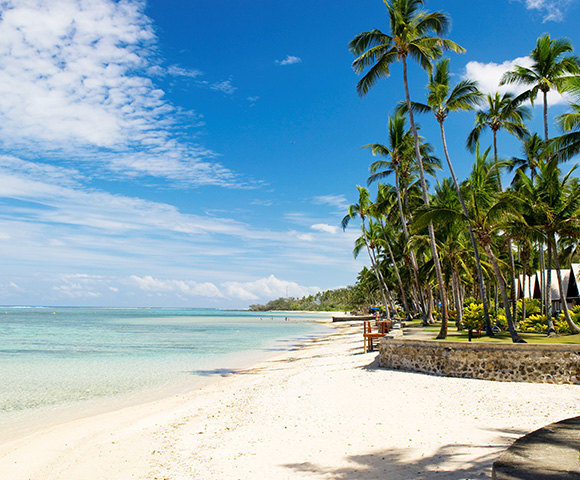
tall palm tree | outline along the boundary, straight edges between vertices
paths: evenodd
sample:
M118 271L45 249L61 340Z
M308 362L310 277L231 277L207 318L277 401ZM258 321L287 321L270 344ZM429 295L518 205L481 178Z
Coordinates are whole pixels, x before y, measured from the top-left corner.
M532 67L515 66L514 70L504 73L499 85L514 83L532 86L517 98L521 101L529 99L533 103L539 92L542 91L543 101L544 140L549 141L548 124L548 92L553 89L561 92L565 84L565 78L570 75L578 75L580 71L580 60L575 56L564 56L565 54L574 51L571 42L567 38L552 39L548 33L537 39L536 46L529 55L533 61Z
M577 179L571 176L576 167L576 165L563 177L557 164L558 158L553 158L548 162L543 162L539 164L536 182L533 181L522 172L518 172L521 178L518 196L525 214L534 221L538 228L544 232L548 244L547 291L550 292L551 278L551 261L553 257L557 277L561 303L565 319L573 333L580 333L580 328L572 321L567 306L560 270L560 265L556 239L556 234L561 238L568 236L580 237L580 187ZM554 329L551 314L551 299L549 295L547 303L548 334L554 333Z
M474 129L470 133L467 140L467 146L469 150L473 152L478 144L480 135L483 130L488 128L492 131L493 139L494 161L498 164L497 137L497 132L502 129L505 130L521 139L528 135L528 131L522 121L531 118L531 114L528 108L521 105L519 101L513 97L511 93L505 93L502 97L497 91L494 95L488 94L486 98L488 106L488 110L478 110L476 113L476 120ZM515 264L511 242L508 238L507 246L509 258L512 270L511 280L513 317L515 317L516 313L515 276ZM503 190L501 179L501 175L497 175L497 178L500 190Z
M432 222L447 222L451 220L470 222L477 239L490 260L503 301L509 331L513 341L519 343L523 341L517 333L511 309L505 280L501 271L499 260L493 249L493 243L494 237L499 231L503 231L506 218L512 214L513 205L500 200L500 193L498 177L500 164L487 159L489 148L481 155L476 147L476 161L469 177L463 185L463 195L467 203L469 214L467 218L460 209L454 209L448 206L434 208L426 207L414 218L417 224Z
M358 216L361 220L361 225L364 243L371 262L371 266L375 274L385 307L388 311L388 304L385 293L383 283L381 280L374 253L371 249L371 245L367 233L366 221L372 204L368 190L365 188L357 185L357 189L359 194L359 198L358 203L350 205L348 209L348 214L343 219L341 223L343 230L345 230L350 220Z
M493 141L494 160L497 162L498 158L497 147L497 131L504 130L514 135L521 140L529 133L523 122L532 118L529 108L521 105L510 92L500 95L499 91L494 94L487 94L486 98L488 107L485 111L481 109L476 112L475 128L469 134L466 145L470 152L474 152L479 140L481 133L488 128L492 131Z
M406 291L400 274L396 259L391 246L391 238L393 234L392 229L388 228L385 221L393 209L396 202L397 194L394 187L389 185L379 184L376 201L373 205L373 215L379 222L385 245L390 257L397 280L399 288L399 292L408 320L412 320L411 311L408 304Z
M429 12L422 10L424 0L383 0L388 10L391 34L386 34L377 29L359 34L349 43L350 50L357 56L353 63L353 67L357 73L361 73L366 67L370 67L368 71L357 84L357 90L360 95L365 95L372 86L380 79L390 75L390 64L400 60L403 68L403 79L405 95L409 110L409 118L414 138L416 158L419 170L424 202L428 205L428 192L420 150L419 138L411 109L411 101L409 93L407 71L407 60L409 56L417 61L422 68L430 72L432 68L431 62L441 56L444 49L463 53L463 48L450 40L439 37L446 32L450 23L448 15L441 12ZM435 265L438 285L443 308L443 325L447 324L447 311L445 290L433 227L429 226L430 244Z
M402 228L405 239L409 241L408 221L403 199L412 180L416 169L416 164L414 160L414 149L412 133L406 125L406 118L402 115L397 114L389 115L388 126L388 137L389 141L387 145L376 143L363 146L363 148L370 148L374 156L381 156L387 160L378 160L372 163L370 167L371 174L368 180L368 185L377 180L382 179L394 174L397 197L397 201ZM415 253L412 249L409 251L415 284L420 301L424 323L428 323L429 312L427 311L420 285L417 262ZM439 160L431 156L433 148L428 144L422 142L420 148L425 161L423 162L425 170L433 175L436 168L440 168Z
M426 105L414 102L412 106L415 111L424 112L432 112L439 125L444 152L463 213L467 216L468 213L450 157L447 145L444 122L450 112L473 110L483 97L475 81L467 80L461 81L452 88L450 84L449 59L444 59L436 64L435 71L431 74L427 88L428 92ZM469 225L470 239L475 257L478 280L484 312L484 322L487 335L492 336L493 332L489 316L489 311L479 251L471 225ZM401 104L401 110L406 111L407 104Z

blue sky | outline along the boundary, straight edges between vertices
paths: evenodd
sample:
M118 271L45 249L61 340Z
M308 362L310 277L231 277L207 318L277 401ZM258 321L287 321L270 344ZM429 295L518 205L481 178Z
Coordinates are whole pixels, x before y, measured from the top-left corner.
M387 30L386 9L380 0L291 1L243 0L4 0L0 6L0 304L47 305L241 307L283 296L300 296L353 283L366 259L352 259L352 246L359 232L356 222L344 232L338 226L349 204L356 200L356 184L365 185L372 156L360 146L385 140L387 116L403 95L400 67L394 65L391 77L380 82L361 100L354 91L358 78L350 66L353 59L346 45L357 33L375 28ZM450 56L453 77L477 79L485 92L495 90L500 73L525 62L539 35L565 36L580 46L577 20L580 0L499 0L476 2L427 0L426 8L450 13L454 26L447 36L468 49L466 54ZM450 117L446 123L451 154L461 179L467 175L473 158L462 146L474 122L472 113ZM427 74L413 66L410 71L412 98L422 101ZM422 132L441 153L438 131L432 117L421 118ZM500 153L507 157L518 153L519 145L507 136L500 136ZM565 112L565 98L551 96L551 115ZM535 107L532 128L540 131L540 106Z

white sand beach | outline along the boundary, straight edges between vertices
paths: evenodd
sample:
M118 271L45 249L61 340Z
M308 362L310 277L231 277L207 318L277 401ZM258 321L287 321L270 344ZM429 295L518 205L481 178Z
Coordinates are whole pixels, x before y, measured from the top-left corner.
M473 479L490 477L492 463L500 452L520 436L549 423L580 414L580 386L492 382L442 377L377 369L375 353L362 354L362 325L339 324L332 334L308 343L301 348L282 353L247 370L224 377L187 394L45 428L22 438L0 445L0 477L12 480L239 479Z

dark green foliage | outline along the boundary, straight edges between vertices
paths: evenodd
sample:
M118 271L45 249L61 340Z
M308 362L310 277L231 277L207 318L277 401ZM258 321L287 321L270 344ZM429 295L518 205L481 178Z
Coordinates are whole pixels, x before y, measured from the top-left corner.
M288 311L345 311L358 310L362 308L367 300L365 293L358 284L356 286L329 290L300 298L289 297L285 298L282 297L271 301L264 305L250 305L250 310L255 311L271 311L275 310Z

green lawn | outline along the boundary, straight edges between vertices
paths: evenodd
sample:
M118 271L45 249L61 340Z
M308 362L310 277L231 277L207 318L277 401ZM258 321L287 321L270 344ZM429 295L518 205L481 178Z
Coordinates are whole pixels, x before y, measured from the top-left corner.
M580 334L572 335L566 334L555 337L548 337L544 334L523 333L519 332L520 337L528 343L572 344L580 344ZM502 331L494 337L483 336L480 338L473 338L471 342L511 343L513 343L508 331ZM468 342L468 337L467 331L458 332L454 325L450 325L446 341L455 341ZM440 329L440 324L435 324L421 328L427 332L433 332L433 340L436 337ZM417 325L420 325L420 320Z

